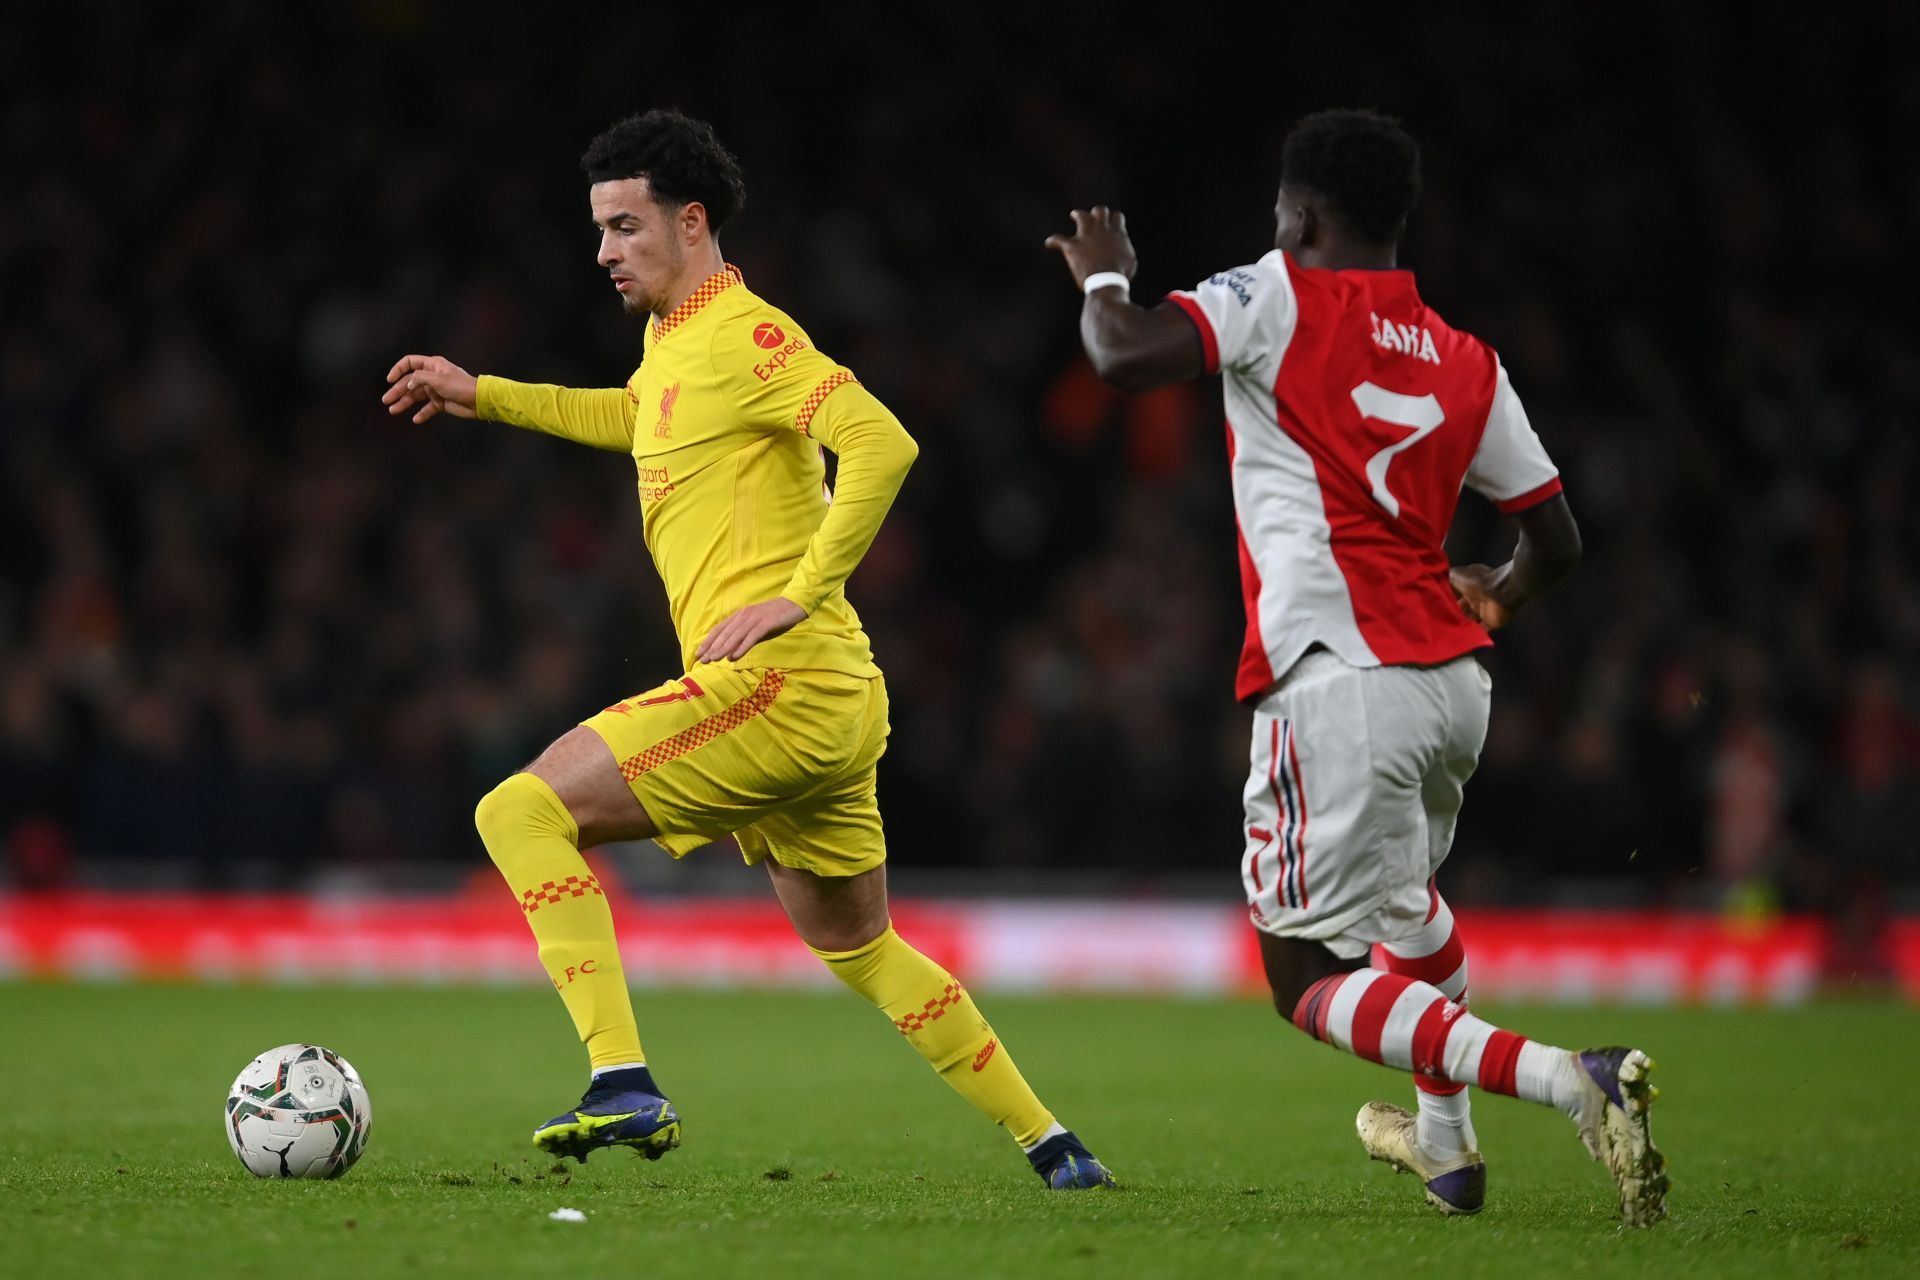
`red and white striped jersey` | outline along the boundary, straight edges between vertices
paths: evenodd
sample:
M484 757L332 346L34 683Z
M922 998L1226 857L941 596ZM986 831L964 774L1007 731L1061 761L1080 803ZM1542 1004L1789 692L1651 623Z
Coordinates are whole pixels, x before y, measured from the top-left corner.
M1461 615L1449 584L1444 542L1463 483L1511 514L1560 493L1559 474L1541 445L1494 351L1482 341L1452 328L1420 300L1411 271L1305 269L1277 249L1248 267L1227 271L1169 297L1198 327L1209 372L1222 372L1247 627L1235 690L1243 700L1261 693L1316 641L1355 666L1437 664L1492 644L1486 631Z

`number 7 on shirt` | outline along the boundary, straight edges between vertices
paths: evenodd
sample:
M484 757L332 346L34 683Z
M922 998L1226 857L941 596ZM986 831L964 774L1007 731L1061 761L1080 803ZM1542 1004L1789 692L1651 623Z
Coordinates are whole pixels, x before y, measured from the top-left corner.
M1412 429L1413 434L1377 452L1366 462L1364 470L1374 499L1389 515L1398 519L1401 505L1386 485L1388 470L1395 456L1413 446L1444 423L1444 414L1438 401L1431 393L1416 397L1389 391L1368 380L1351 389L1350 396L1362 417Z

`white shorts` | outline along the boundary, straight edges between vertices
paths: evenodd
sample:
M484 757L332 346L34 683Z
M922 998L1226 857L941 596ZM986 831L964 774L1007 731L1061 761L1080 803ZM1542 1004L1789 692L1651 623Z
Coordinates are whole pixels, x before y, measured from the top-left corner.
M1320 941L1344 959L1364 955L1371 944L1398 941L1422 926L1430 907L1428 883L1450 850L1465 783L1476 767L1488 725L1492 678L1471 655L1431 668L1403 666L1353 667L1323 649L1301 658L1255 706L1250 773L1244 794L1246 847L1241 869L1254 925L1270 934Z

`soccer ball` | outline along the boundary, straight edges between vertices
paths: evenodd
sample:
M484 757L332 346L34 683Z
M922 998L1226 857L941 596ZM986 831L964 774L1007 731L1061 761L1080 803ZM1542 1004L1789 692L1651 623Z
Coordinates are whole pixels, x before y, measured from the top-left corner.
M233 1081L226 1104L226 1131L232 1150L249 1171L259 1177L334 1178L343 1175L362 1155L369 1139L372 1116L369 1095L358 1073L342 1056L320 1046L295 1043L268 1050L251 1061Z

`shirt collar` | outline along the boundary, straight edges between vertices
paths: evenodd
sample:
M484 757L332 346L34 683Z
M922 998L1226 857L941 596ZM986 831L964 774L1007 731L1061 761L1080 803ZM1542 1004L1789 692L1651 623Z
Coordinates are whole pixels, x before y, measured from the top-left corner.
M741 270L732 264L726 264L722 270L710 276L684 301L665 317L654 320L652 332L653 341L657 342L688 321L717 296L729 288L745 283Z

